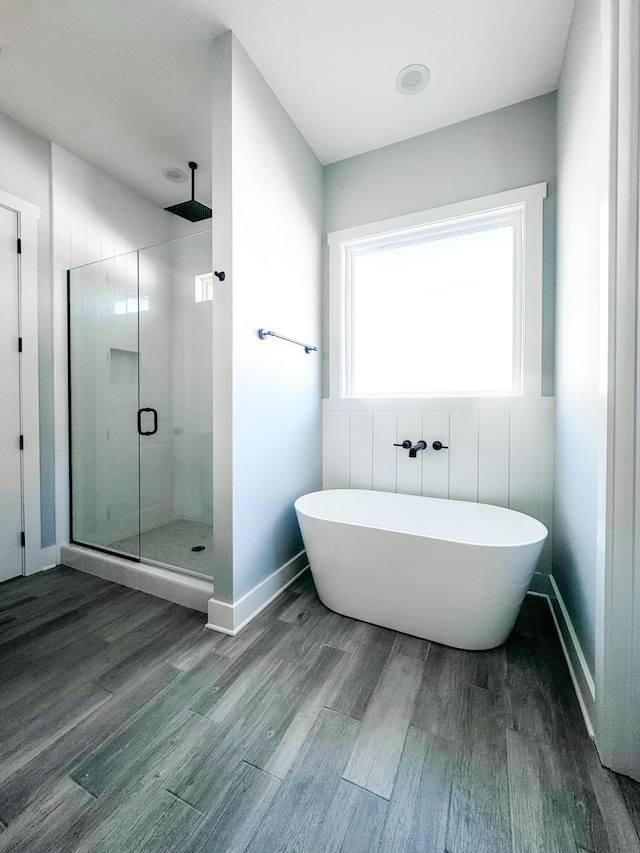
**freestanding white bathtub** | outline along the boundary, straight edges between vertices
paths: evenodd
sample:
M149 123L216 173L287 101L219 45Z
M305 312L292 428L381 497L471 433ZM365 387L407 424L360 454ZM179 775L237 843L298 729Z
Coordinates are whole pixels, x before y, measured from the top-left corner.
M548 533L542 522L521 513L492 505L364 490L330 490L306 494L296 500L295 507L316 588L323 603L337 613L451 646L471 650L490 649L504 642L511 632Z

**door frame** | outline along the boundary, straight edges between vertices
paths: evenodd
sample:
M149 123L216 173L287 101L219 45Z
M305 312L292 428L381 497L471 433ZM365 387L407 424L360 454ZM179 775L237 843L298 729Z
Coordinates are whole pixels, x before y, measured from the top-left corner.
M637 84L640 67L640 0L602 0L603 97L604 115L601 268L602 296L601 385L601 452L599 470L598 555L596 618L596 703L595 740L603 765L640 781L640 566L640 391L636 378L640 376L639 261L640 235L640 95Z
M17 214L18 236L21 242L21 252L19 256L18 277L20 316L20 332L23 342L21 358L21 381L20 385L22 433L24 437L22 494L25 540L23 574L28 575L56 565L56 547L41 548L40 460L39 381L38 352L38 269L37 264L39 207L0 189L0 204Z

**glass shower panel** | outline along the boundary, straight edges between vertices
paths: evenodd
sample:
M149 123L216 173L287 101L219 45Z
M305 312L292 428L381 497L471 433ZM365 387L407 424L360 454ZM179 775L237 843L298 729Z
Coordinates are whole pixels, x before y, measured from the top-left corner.
M213 507L212 435L212 340L211 233L207 232L139 251L140 404L142 431L140 438L140 559L208 577L212 577Z
M95 546L135 557L139 556L139 495L138 482L139 456L136 417L138 406L138 255L134 252L69 271L69 301L71 452L72 494L72 541Z

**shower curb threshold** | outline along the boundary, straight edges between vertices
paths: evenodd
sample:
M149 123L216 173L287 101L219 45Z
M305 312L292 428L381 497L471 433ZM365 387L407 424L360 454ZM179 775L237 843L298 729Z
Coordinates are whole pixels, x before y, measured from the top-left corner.
M68 567L100 577L104 579L163 599L206 614L209 608L209 601L213 595L213 583L159 567L96 551L79 545L71 544L60 547L60 562Z

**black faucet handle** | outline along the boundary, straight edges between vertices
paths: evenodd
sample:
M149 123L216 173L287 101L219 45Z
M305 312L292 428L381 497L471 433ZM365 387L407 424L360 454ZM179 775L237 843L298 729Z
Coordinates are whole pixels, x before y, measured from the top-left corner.
M438 451L442 449L448 449L448 446L444 446L441 441L434 441L432 445L433 449L437 451Z
M405 449L409 449L412 445L412 444L411 440L406 439L408 440L405 440L401 443L394 443L393 447L394 446L397 447L401 447Z

